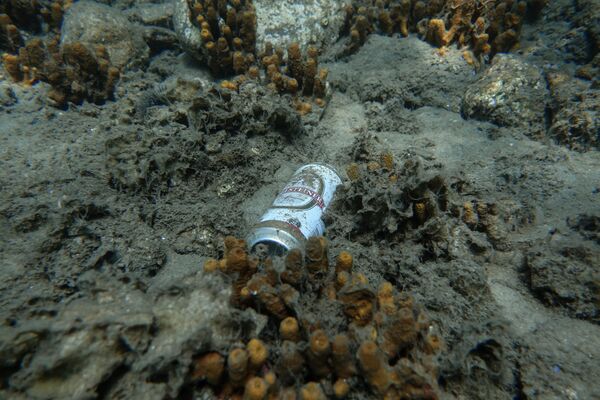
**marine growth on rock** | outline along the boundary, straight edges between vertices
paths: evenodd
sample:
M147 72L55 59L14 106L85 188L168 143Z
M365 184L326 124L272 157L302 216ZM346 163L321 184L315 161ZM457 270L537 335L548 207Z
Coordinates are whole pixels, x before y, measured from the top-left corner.
M191 368L189 379L201 385L209 385L219 397L253 399L280 398L323 399L327 397L344 398L352 392L361 392L380 398L436 399L440 396L437 381L437 358L444 345L434 326L409 294L397 290L391 283L383 281L376 287L361 273L354 270L352 254L343 251L335 258L330 258L326 239L322 237L309 238L304 252L297 249L290 251L284 259L262 258L247 253L245 241L231 237L225 237L223 259L208 259L203 266L207 274L224 273L232 278L231 303L240 308L251 308L269 317L269 323L259 338L241 338L225 355L211 349L199 355Z

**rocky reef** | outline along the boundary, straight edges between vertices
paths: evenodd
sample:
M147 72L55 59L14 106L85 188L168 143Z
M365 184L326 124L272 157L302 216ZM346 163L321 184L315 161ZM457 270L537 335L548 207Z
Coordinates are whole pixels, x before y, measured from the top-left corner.
M72 1L54 1L46 7L43 3L13 1L4 6L6 14L0 14L0 49L7 51L2 57L5 70L14 81L30 85L40 80L47 83L53 88L47 94L53 105L64 109L69 103L80 104L85 100L100 104L112 98L116 84L120 76L120 70L111 63L109 53L113 51L113 47L104 45L105 40L94 44L83 38L72 40L73 35L68 33L73 29L67 29L67 33L61 38L61 30L64 14L71 8L77 10L86 9L85 1L72 7ZM27 30L32 33L45 33L46 39L35 37L25 41L24 34L18 28ZM75 15L74 19L80 20L79 15Z
M546 2L545 0L522 1L505 0L483 1L441 0L425 1L403 0L399 1L381 0L372 0L368 1L355 1L346 7L346 20L343 32L350 35L350 41L347 48L347 52L355 52L365 41L368 35L373 32L389 35L397 33L405 37L412 32L417 33L428 42L437 47L441 47L456 43L460 47L465 49L463 55L469 63L478 65L485 59L492 58L495 54L509 51L517 45L522 25L527 18L532 19L539 15Z

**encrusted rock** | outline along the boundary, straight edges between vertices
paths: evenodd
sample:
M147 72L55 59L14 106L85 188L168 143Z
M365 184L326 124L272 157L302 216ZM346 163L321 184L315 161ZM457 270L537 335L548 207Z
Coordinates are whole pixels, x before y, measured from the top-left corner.
M110 57L111 63L119 69L143 65L149 57L149 50L139 29L130 23L124 15L114 8L93 2L84 0L73 4L65 15L62 28L61 47L71 43L80 42L91 48L101 44L105 47Z
M265 46L266 42L270 42L274 47L286 48L291 42L297 42L301 48L306 48L310 43L320 47L333 44L337 39L345 18L343 8L346 2L333 0L289 0L284 3L274 0L255 0L253 4L256 15L256 47L260 52ZM173 19L173 25L182 46L186 51L201 62L205 62L207 57L200 34L200 30L192 21L192 12L189 7L187 0L174 0Z
M468 87L462 102L462 112L466 117L486 120L502 126L512 126L525 128L524 133L530 136L540 137L544 128L545 108L545 100L549 94L540 70L534 66L526 63L511 55L499 54L494 58L493 65L482 76L478 81Z
M547 306L561 308L573 317L589 320L596 323L600 322L600 274L592 265L598 265L599 259L598 247L592 244L580 245L573 245L573 243L567 243L557 248L545 246L528 255L526 269L530 288L534 295Z
M551 96L551 102L552 118L548 132L549 136L557 142L571 149L578 151L586 151L600 146L600 90L594 87L588 81L572 77L568 74L560 72L548 72L546 78Z
M344 22L345 16L343 9L346 2L337 0L289 0L283 3L279 0L254 0L257 17L257 48L262 49L265 42L269 41L275 46L285 47L292 42L298 42L301 48L305 48L309 44L314 44L318 46L328 46L337 40L338 34Z

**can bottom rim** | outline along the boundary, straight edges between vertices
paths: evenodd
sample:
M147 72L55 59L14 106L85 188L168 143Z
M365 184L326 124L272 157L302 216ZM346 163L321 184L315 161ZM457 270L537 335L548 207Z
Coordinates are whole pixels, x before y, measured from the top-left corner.
M303 244L298 239L288 232L283 230L269 227L261 227L253 230L251 234L246 238L246 242L252 251L256 245L260 243L267 245L271 254L277 254L282 255L294 248L302 248Z

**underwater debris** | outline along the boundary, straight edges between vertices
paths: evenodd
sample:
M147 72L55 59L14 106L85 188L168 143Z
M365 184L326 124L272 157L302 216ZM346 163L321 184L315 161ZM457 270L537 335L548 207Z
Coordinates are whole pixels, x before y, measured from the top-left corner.
M436 399L439 395L435 358L443 347L441 339L422 311L408 294L398 292L390 282L383 282L377 292L373 290L367 278L362 274L352 271L352 256L347 252L340 252L335 263L329 261L326 239L322 237L309 238L310 249L304 254L298 249L291 251L284 259L254 258L245 251L245 242L228 236L225 240L224 257L220 260L210 260L205 263L206 273L224 272L233 279L233 292L243 293L239 298L232 294L231 300L234 305L243 308L252 307L256 312L268 315L273 324L257 338L250 339L244 348L235 344L227 356L228 379L223 381L209 374L207 364L219 371L225 355L215 356L215 350L208 351L198 359L190 374L193 379L203 378L218 395L242 395L246 398L263 398L268 394L274 398L291 396L309 399L320 399L330 395L343 399L351 390L365 390L365 383L379 398L405 398ZM305 279L296 279L299 288L294 302L286 301L286 285L281 279L290 267L297 270L298 266L308 272ZM307 318L313 307L327 303L336 307L343 323L332 325L325 316ZM349 279L340 287L335 288L336 275L349 274ZM328 292L327 287L334 287L334 298ZM240 276L246 285L240 288Z

